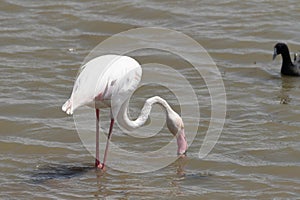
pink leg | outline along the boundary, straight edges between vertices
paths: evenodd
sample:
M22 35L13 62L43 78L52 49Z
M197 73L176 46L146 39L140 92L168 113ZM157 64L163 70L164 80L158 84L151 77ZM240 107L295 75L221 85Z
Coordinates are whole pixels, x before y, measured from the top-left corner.
M107 140L105 151L104 156L102 167L102 169L104 168L107 156L108 149L110 140L111 138L112 132L114 121L113 117L111 120L110 127Z
M96 109L96 154L95 167L99 167L97 166L101 165L99 157L99 109Z

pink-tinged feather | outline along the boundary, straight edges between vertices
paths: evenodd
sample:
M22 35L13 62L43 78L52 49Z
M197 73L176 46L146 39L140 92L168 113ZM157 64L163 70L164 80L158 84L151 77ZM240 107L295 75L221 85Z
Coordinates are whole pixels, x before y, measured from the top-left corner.
M70 99L68 100L63 104L62 109L62 110L68 114L69 115L73 114L72 105L72 103Z

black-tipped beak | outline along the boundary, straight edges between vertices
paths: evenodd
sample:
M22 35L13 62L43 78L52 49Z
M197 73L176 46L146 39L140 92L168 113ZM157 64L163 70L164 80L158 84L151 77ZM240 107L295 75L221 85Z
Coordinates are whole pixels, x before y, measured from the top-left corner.
M277 51L275 47L274 49L273 58L272 59L274 60L278 54L277 55Z

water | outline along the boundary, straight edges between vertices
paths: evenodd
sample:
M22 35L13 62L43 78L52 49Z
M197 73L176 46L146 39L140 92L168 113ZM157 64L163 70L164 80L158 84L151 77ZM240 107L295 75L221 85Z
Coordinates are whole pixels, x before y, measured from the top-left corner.
M274 44L279 41L288 43L290 50L294 52L300 50L299 29L299 3L295 1L198 1L101 1L57 1L5 0L0 3L0 18L1 22L0 79L1 92L0 107L1 112L0 159L0 199L135 199L146 198L175 199L271 199L300 198L300 137L299 133L300 121L299 117L300 111L300 80L296 77L281 77L280 72L281 59L271 60ZM148 26L163 27L183 32L197 41L206 48L221 72L225 85L227 100L227 110L226 121L221 137L212 152L204 159L199 159L197 155L210 119L210 98L202 80L191 79L193 87L199 90L201 120L197 136L189 149L189 156L157 171L141 174L124 173L110 168L104 173L93 168L93 156L84 148L76 131L73 119L61 112L60 107L69 96L78 69L87 54L100 42L114 34L134 28ZM125 148L131 145L141 148L122 134L116 134L113 139ZM167 64L176 65L180 68L181 64L168 55L163 54L157 57ZM147 60L147 56L154 56L152 50L134 54L138 60ZM151 87L146 90L153 94L163 95L159 88ZM131 107L141 108L142 102L133 100ZM154 149L158 144L154 138L150 143ZM163 139L169 140L168 133L164 130ZM171 99L171 103L178 110L178 105ZM106 118L104 122L106 128L108 122ZM186 127L194 125L187 122Z

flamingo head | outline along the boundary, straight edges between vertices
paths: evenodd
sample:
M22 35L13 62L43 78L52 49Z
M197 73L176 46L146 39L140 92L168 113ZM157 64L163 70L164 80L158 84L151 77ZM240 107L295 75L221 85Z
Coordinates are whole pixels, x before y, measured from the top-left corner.
M188 145L187 144L186 138L185 135L183 127L177 134L176 136L177 140L177 144L178 148L177 153L179 155L186 155Z
M176 137L177 141L177 148L178 146L177 153L179 155L185 155L188 147L186 138L184 130L184 126L182 118L175 112L171 112L169 111L167 119L167 126L171 133Z

